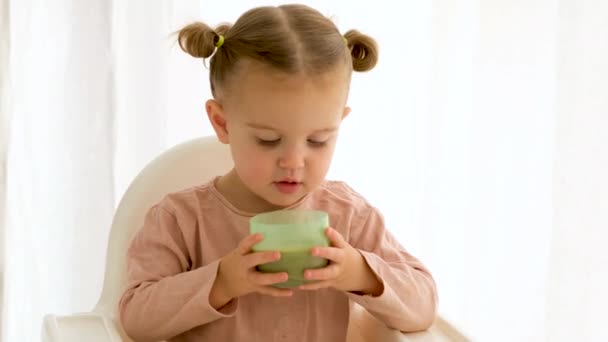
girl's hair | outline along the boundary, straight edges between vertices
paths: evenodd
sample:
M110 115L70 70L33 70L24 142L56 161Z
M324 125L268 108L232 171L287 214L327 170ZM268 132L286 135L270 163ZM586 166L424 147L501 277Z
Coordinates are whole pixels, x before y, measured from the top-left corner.
M331 70L342 63L350 70L361 71L368 71L376 65L378 57L378 48L374 39L355 30L351 30L342 36L333 22L317 11L307 6L295 5L270 6L258 7L245 12L233 25L223 24L214 29L203 23L197 22L186 26L179 31L178 43L184 51L197 58L207 58L211 56L210 65L210 79L212 94L216 95L217 90L223 88L227 80L235 71L235 67L240 60L249 59L288 73L302 72L314 75Z

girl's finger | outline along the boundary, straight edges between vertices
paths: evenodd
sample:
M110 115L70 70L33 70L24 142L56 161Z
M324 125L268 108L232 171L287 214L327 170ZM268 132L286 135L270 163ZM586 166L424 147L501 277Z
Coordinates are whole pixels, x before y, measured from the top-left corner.
M342 263L344 259L344 250L340 248L334 247L315 247L311 249L311 255L327 259L333 262L338 263Z
M319 289L331 287L333 285L333 281L329 280L324 280L326 281L319 281L305 284L298 286L298 289L303 290L317 290Z
M269 251L267 252L260 252L248 254L243 257L243 262L244 266L248 269L262 264L273 262L280 260L281 256L279 252L275 251Z
M293 295L293 289L277 288L270 286L264 286L257 289L257 292L262 293L262 294L277 297L289 297Z
M317 269L309 269L304 272L304 278L308 280L332 280L338 277L340 273L340 269L341 269L339 264L331 264L328 266L323 268Z
M343 248L347 246L348 246L348 244L344 239L340 233L334 229L330 227L328 227L325 231L326 236L327 236L330 241L331 245L339 248Z
M252 251L251 250L252 247L259 242L263 240L263 236L258 233L247 236L246 238L245 238L239 243L238 250L241 255L247 254Z
M272 273L263 273L255 271L249 272L249 281L256 285L261 285L265 286L284 282L288 280L288 275L286 272Z

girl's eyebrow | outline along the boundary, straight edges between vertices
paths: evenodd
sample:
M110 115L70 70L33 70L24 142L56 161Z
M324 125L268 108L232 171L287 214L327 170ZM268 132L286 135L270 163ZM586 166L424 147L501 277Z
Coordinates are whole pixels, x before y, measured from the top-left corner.
M246 125L249 127L257 129L272 130L278 131L274 128L273 127L259 124L253 123L247 123Z
M273 127L261 124L251 123L246 123L247 126L256 129L271 130L279 132L281 131ZM313 134L320 133L329 133L333 132L337 130L337 127L328 127L330 128L321 129L314 132L313 133Z

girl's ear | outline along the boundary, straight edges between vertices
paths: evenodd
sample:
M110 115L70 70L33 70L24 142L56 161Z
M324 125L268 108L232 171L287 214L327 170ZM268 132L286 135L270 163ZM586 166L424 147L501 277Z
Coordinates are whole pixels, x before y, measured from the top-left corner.
M219 141L225 144L229 144L229 136L225 116L222 105L214 99L211 99L206 102L206 111L208 115L209 120L213 127L217 137Z
M347 106L345 107L344 108L342 116L342 119L346 118L350 113L351 112L351 108Z

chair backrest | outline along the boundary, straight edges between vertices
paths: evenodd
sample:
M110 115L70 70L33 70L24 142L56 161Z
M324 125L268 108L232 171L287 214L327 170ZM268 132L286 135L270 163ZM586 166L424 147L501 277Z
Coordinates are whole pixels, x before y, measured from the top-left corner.
M102 293L98 302L93 311L107 315L117 322L117 314L118 302L126 285L126 252L132 238L138 229L142 226L145 215L151 206L158 202L165 194L205 183L215 176L226 173L233 165L228 146L220 143L215 136L194 139L180 144L166 151L153 160L137 175L128 188L121 200L114 215L108 243L104 281Z

